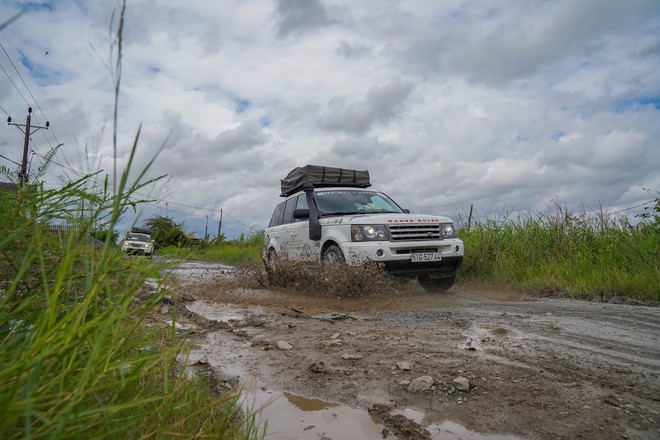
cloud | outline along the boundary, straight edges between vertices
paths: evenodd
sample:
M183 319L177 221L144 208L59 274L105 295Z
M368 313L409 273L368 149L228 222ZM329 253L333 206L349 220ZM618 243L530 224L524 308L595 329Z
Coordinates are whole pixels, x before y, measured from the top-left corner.
M328 104L328 108L320 117L320 126L327 130L332 130L359 133L367 131L376 123L384 124L396 117L398 112L402 107L413 88L413 84L409 81L405 81L398 77L394 77L386 84L380 87L376 86L370 88L362 101L351 103L344 97L334 97Z
M278 20L277 32L280 37L286 37L292 34L308 32L317 28L328 26L330 23L327 16L325 8L321 2L317 0L277 0L277 11L276 13Z

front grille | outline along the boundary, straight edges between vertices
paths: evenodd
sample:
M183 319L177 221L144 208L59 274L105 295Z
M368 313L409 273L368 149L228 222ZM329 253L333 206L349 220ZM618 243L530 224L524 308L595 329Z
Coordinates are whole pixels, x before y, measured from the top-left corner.
M398 255L408 255L414 252L439 252L439 250L436 246L432 248L426 248L404 249L396 249L395 253Z
M419 225L409 224L404 224L400 225L389 225L390 235L392 241L428 240L439 240L441 237L441 228L440 224L423 224Z

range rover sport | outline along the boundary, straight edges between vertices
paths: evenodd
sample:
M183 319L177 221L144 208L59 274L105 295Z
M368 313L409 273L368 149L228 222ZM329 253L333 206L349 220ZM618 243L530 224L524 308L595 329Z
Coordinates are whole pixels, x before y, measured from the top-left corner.
M417 279L426 290L447 290L452 286L463 258L463 242L457 238L453 221L449 217L412 214L382 192L370 188L369 172L311 165L292 170L282 182L283 201L276 206L269 225L265 232L265 242L262 256L267 270L274 270L279 259L337 264L359 265L368 262L376 262L390 275Z

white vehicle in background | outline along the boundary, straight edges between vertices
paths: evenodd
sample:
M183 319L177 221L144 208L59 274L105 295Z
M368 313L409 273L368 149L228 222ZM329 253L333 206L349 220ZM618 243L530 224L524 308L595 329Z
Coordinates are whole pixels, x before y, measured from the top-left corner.
M277 260L286 260L355 265L376 261L390 275L417 279L426 290L447 290L452 286L464 255L463 242L457 238L453 221L449 217L414 214L403 208L382 192L370 189L369 172L311 165L293 169L281 183L283 201L276 206L266 233L262 257L268 271L274 270Z
M130 255L144 255L148 257L153 257L155 243L148 231L135 228L121 241L121 250Z

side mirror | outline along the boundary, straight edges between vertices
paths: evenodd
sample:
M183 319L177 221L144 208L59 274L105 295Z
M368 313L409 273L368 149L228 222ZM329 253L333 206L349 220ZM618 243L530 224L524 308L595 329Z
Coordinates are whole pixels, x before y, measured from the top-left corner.
M403 209L403 212L409 214L410 214L410 209Z
M298 220L309 219L309 209L295 209L293 213L293 218Z

